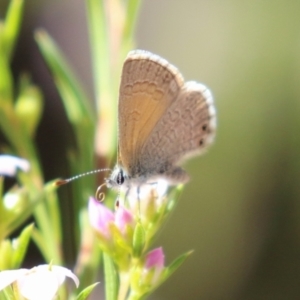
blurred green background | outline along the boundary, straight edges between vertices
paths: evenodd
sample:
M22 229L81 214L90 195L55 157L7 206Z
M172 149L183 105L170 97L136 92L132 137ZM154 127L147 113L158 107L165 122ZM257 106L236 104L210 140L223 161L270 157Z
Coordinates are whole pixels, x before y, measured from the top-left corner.
M216 0L210 1L188 0L183 1L165 0L144 0L142 7L136 36L137 47L151 51L164 57L179 68L186 80L198 80L210 87L215 98L218 117L218 129L215 143L206 155L189 161L185 166L193 179L186 187L177 209L165 227L155 245L163 245L167 264L184 251L195 249L194 253L180 269L150 299L300 299L300 205L299 174L300 154L299 150L300 96L300 0L270 0L260 1ZM52 1L46 0L28 0L25 6L25 18L13 66L16 71L27 69L33 76L33 80L42 87L47 101L37 140L48 180L64 175L64 159L61 155L70 132L61 103L49 74L33 40L33 30L42 26L54 37L76 69L92 98L92 75L90 63L84 4L81 0ZM3 1L2 8L7 5Z

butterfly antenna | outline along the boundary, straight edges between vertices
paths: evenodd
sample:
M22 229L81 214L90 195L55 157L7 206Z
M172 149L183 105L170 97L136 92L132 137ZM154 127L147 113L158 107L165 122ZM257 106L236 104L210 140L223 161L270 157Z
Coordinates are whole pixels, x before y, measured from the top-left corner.
M102 172L111 171L111 169L107 168L103 168L105 169L100 169L91 171L74 176L66 179L60 179L55 182L55 185L58 186L64 185L70 182L78 179L85 176L91 175ZM103 186L102 184L101 186Z

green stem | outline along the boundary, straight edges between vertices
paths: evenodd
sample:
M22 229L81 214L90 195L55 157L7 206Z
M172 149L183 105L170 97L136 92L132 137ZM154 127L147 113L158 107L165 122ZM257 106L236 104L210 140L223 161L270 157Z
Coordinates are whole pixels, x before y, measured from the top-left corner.
M141 296L138 294L134 292L132 292L127 299L128 300L141 300Z
M125 300L128 293L130 282L129 273L127 272L120 272L119 275L120 282L118 296L118 300Z

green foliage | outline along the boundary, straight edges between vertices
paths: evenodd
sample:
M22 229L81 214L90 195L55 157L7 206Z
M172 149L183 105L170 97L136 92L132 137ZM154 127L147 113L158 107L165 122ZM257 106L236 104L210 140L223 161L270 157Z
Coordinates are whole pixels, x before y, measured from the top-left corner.
M20 267L26 253L27 247L28 246L33 228L33 224L32 224L25 227L22 231L19 237L14 239L11 241L7 239L2 239L0 243L0 255L1 259L0 264L0 270L12 269L16 269Z
M88 298L90 294L99 283L95 283L87 287L82 291L80 293L76 298L76 300L83 300Z

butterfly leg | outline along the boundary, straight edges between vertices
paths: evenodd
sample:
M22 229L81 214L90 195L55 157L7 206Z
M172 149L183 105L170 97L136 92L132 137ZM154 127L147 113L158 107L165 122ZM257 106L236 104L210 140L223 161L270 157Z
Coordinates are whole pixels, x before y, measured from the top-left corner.
M137 194L138 208L138 218L140 222L141 219L141 210L140 195L140 185L138 185L137 188Z

